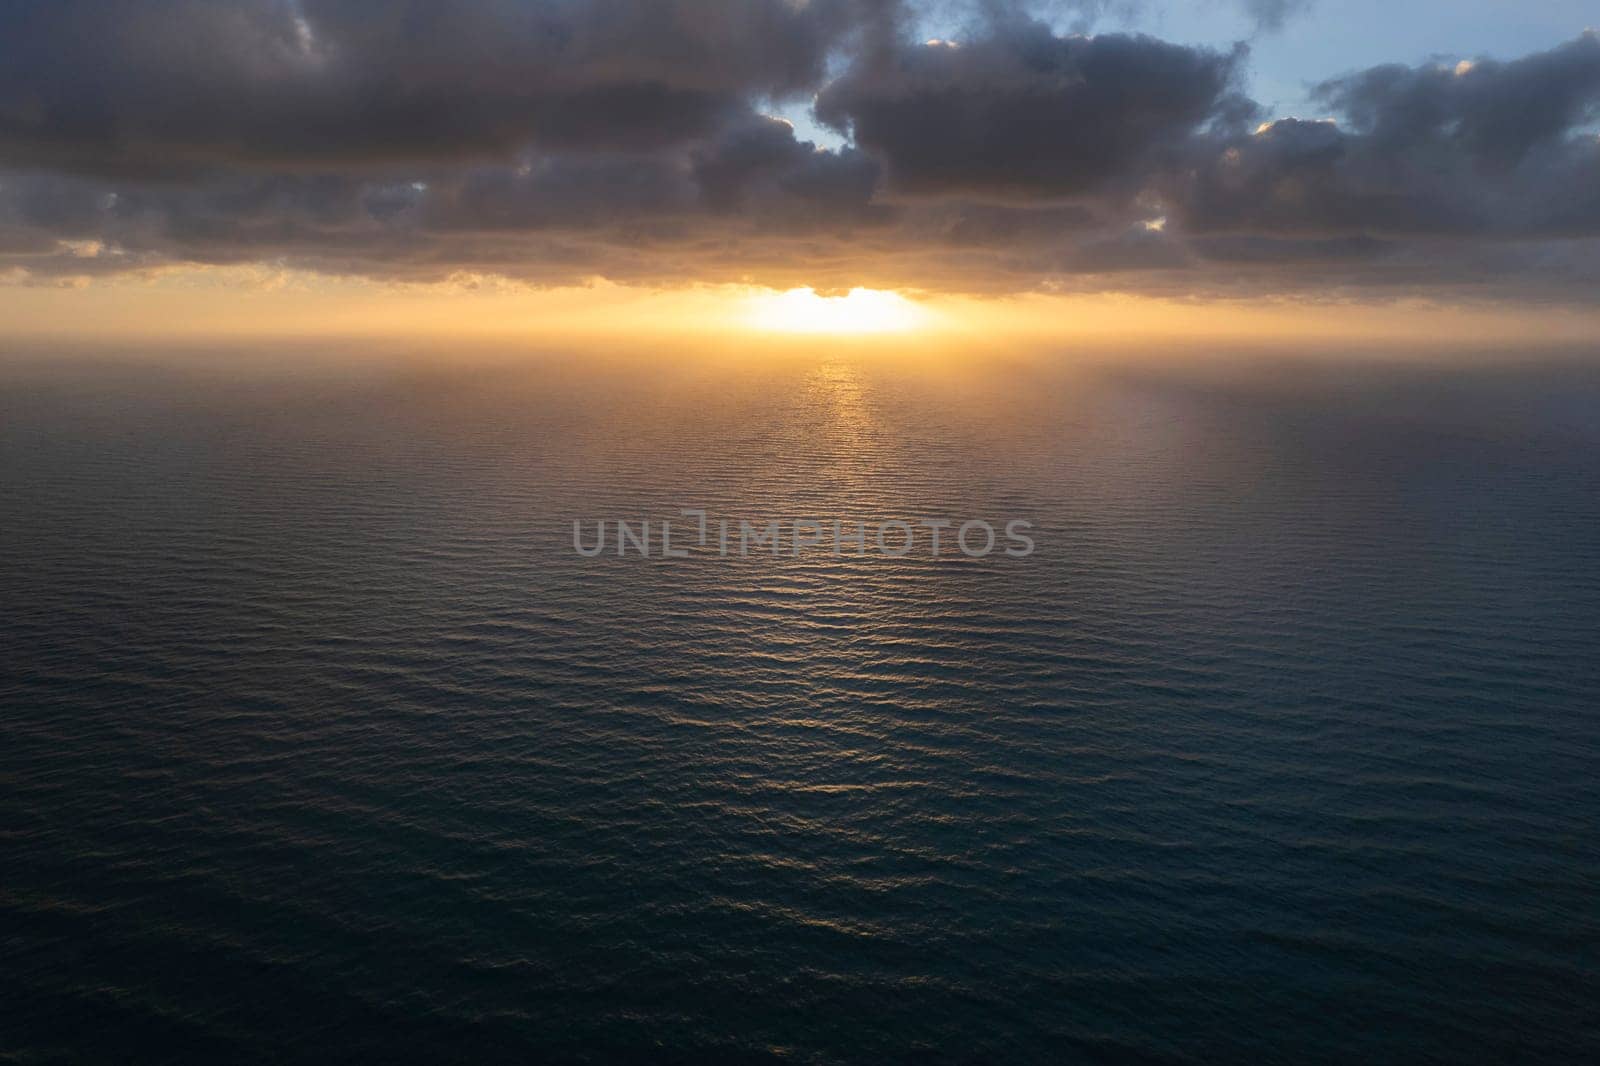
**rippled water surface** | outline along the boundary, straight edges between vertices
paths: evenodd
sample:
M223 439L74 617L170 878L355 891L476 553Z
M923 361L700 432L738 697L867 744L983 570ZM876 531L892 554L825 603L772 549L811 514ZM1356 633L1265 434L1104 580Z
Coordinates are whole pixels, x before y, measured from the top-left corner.
M820 351L642 358L592 352L497 359L189 356L164 360L13 353L0 372L0 1058L9 1061L1389 1061L1582 1061L1600 1056L1595 1000L1600 967L1600 379L1593 360L1297 358L1178 353L1169 358L890 356L824 345ZM682 506L745 519L1032 521L1033 556L693 555L673 561L574 554L572 520L671 518Z

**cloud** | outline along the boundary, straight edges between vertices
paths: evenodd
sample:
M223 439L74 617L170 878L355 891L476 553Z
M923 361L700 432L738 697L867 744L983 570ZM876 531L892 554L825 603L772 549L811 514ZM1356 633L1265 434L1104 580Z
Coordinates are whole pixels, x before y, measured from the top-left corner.
M1210 115L1232 79L1241 51L1225 54L1164 43L1145 36L1057 36L1041 22L1006 19L972 42L905 43L857 64L822 90L815 109L820 119L853 135L856 144L885 160L889 191L911 195L953 195L1017 199L1084 195L1138 181L1142 171Z
M1240 0L1246 15L1254 20L1259 32L1276 32L1282 30L1286 23L1295 17L1308 11L1313 6L1313 0Z
M871 202L879 181L880 166L864 153L851 149L835 152L819 150L813 143L799 141L788 121L757 114L731 126L711 142L691 154L692 174L705 205L722 215L744 210L761 217L802 214L817 219L860 220L870 217L874 209Z
M748 281L833 288L866 285L991 292L1102 287L1180 293L1286 293L1344 289L1497 291L1523 298L1593 300L1600 261L1600 41L1591 33L1523 59L1447 61L1357 71L1316 88L1328 120L1271 119L1241 86L1246 51L1188 47L1138 35L1065 33L1039 20L1040 4L964 2L961 37L931 44L919 31L931 9L913 0L489 0L459 6L413 0L142 0L20 0L0 7L0 275L44 282L184 264L262 264L403 281L491 275L548 285L601 275L622 282ZM813 101L816 119L849 136L842 148L819 147L782 118ZM1299 4L1250 4L1265 25ZM1075 5L1091 21L1105 5Z
M677 144L711 130L750 94L781 95L808 91L821 79L826 57L873 12L874 4L833 0L499 0L449 5L426 0L156 0L22 0L0 7L0 153L8 162L101 173L170 174L220 167L352 167L504 157L533 143L550 149L635 148Z
M1600 141L1589 128L1600 106L1600 39L1589 33L1557 48L1510 62L1483 60L1412 67L1382 66L1322 84L1315 92L1340 120L1282 119L1256 129L1197 141L1186 166L1170 176L1167 192L1189 232L1318 236L1437 237L1489 240L1600 235Z

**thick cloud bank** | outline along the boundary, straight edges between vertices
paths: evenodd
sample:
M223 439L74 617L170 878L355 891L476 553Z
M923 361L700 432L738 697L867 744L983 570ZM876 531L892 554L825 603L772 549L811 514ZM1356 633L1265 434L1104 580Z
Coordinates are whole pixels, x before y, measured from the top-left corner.
M1247 47L1218 51L1128 34L1069 35L1000 0L965 4L966 28L957 40L928 40L917 32L926 6L909 0L158 0L15 0L0 7L0 278L37 282L190 263L265 263L382 278L430 281L468 272L555 283L596 276L659 285L691 280L990 291L1108 287L1180 294L1445 290L1524 299L1589 301L1600 288L1600 39L1593 32L1517 61L1453 60L1354 71L1315 90L1328 118L1272 120L1242 92ZM820 149L772 113L806 108L847 143ZM1245 10L1270 29L1304 4L1245 0Z

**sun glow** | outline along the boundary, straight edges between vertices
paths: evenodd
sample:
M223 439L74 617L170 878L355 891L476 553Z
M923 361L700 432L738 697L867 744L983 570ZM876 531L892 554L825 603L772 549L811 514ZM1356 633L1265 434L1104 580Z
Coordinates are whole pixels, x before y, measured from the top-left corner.
M678 288L633 287L600 281L551 289L473 275L436 283L391 283L240 264L72 277L34 285L0 270L0 319L5 337L59 341L114 338L120 342L203 343L225 338L447 338L463 341L560 344L602 337L704 347L709 340L764 335L769 341L860 340L884 348L904 340L924 356L935 346L1006 343L1060 345L1063 341L1116 343L1294 338L1296 342L1365 339L1435 344L1458 340L1475 344L1545 342L1590 346L1600 327L1600 313L1585 309L1466 308L1420 301L1324 304L1283 300L1172 300L1127 293L1038 293L1005 297L920 293L915 300L888 289L861 288L827 297L810 288L779 289L735 284L686 285ZM69 247L86 268L112 252L87 239Z
M908 299L890 291L857 288L842 296L822 296L809 287L759 295L749 298L745 320L751 328L770 332L807 333L870 334L908 331L928 324L929 313Z

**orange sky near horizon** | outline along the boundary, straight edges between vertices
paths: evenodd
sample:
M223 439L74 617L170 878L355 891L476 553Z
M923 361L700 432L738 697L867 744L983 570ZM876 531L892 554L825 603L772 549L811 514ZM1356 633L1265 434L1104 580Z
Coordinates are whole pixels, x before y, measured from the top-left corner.
M968 339L1194 340L1234 338L1278 342L1342 340L1423 344L1583 344L1600 334L1600 311L1494 303L1448 305L1413 299L1382 302L1293 298L1177 300L1137 294L1107 293L980 297L859 290L840 295L735 285L688 285L675 289L638 288L598 281L584 286L536 288L492 278L465 278L434 285L388 283L245 266L178 269L152 275L80 280L74 285L0 284L0 340L118 341L123 342L221 339L374 337L485 340L528 338L750 336L913 338L955 343Z

